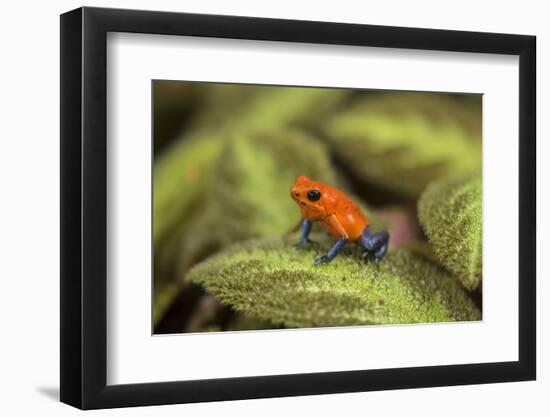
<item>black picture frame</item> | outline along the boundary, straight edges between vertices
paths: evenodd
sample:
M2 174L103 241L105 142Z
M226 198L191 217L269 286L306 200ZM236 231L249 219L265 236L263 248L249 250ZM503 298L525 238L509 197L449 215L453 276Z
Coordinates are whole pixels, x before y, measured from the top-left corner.
M87 409L291 396L533 380L536 376L536 143L535 137L536 77L536 38L532 36L273 19L84 7L61 15L61 355L61 401L79 408ZM133 384L108 386L106 382L107 369L106 314L107 285L106 258L107 231L106 42L108 32L122 32L345 45L517 55L519 60L519 350L519 361L352 371Z

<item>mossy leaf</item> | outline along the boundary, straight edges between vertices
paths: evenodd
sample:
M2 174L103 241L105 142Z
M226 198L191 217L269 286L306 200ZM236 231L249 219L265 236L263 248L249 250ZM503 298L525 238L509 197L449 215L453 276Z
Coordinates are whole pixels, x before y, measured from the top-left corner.
M321 119L339 107L350 94L349 90L343 89L315 88L282 87L261 87L267 90L254 104L251 111L243 118L242 125L246 127L259 129L278 128L285 126L305 126L318 124Z
M207 97L208 110L205 117L206 122L200 122L194 134L186 133L154 161L154 240L157 241L182 220L191 204L197 200L197 192L203 188L203 180L212 170L213 163L228 140L233 136L230 132L236 132L240 135L247 132L259 130L265 131L276 130L292 125L301 126L319 118L339 105L350 93L346 90L315 88L303 88L214 84L202 87Z
M260 164L256 170L251 164L256 156L249 153L243 156L249 160L244 162L245 166L237 166L235 170L251 177L250 186L254 182L253 177L267 173L275 178L279 176L286 181L291 181L289 173L293 176L309 172L317 178L329 181L334 178L324 146L290 130L289 126L303 127L316 123L341 103L351 93L346 90L330 89L313 89L213 84L205 87L195 87L195 95L202 98L204 108L198 113L178 140L171 146L164 149L155 161L153 185L154 200L153 229L155 254L155 287L163 297L154 303L154 316L159 319L181 286L160 282L176 276L179 268L184 270L196 260L237 239L265 234L266 216L260 231L245 227L242 233L239 229L245 210L256 208L244 201L240 208L219 198L210 198L221 188L227 190L220 195L231 194L227 181L219 179L230 164L219 156L224 151L235 154L239 145L230 143L235 136L245 136L259 129L272 132L271 137L275 142L263 146L264 150L258 154L258 161L266 162L265 169ZM221 229L214 231L212 236L206 236L211 215L226 220ZM289 212L287 200L269 228L272 232L284 222L278 221ZM258 193L270 199L262 203L264 209L282 187L275 188L269 196L269 189ZM222 210L224 206L234 209L238 216L235 222ZM183 246L188 255L180 259L182 235L184 241ZM275 165L270 160L269 152L278 153ZM279 202L273 202L271 212L276 212ZM308 160L307 153L319 160L315 161ZM257 217L271 213L260 210ZM290 216L287 221L296 222L296 216ZM218 207L203 204L205 199ZM299 141L288 147L290 139ZM271 185L267 182L255 181L260 185ZM287 182L284 196L289 195ZM206 214L191 215L204 210ZM280 229L277 234L285 233L286 229ZM303 163L302 169L298 170L298 163ZM311 170L313 164L321 169ZM193 241L193 236L199 236L197 242ZM283 201L279 195L275 200Z
M154 240L155 244L179 223L186 214L201 190L205 181L212 169L213 165L223 148L224 143L221 135L199 135L188 140L177 142L168 152L164 152L154 165L153 180L153 210Z
M208 84L201 87L204 97L204 110L196 116L195 128L205 127L210 128L230 127L234 129L262 129L279 128L291 125L303 126L319 123L320 117L334 111L339 106L351 95L351 91L346 89L314 88L250 85L228 84Z
M153 314L154 322L157 323L181 288L180 282L171 280L174 263L181 238L181 234L185 228L185 219L189 216L200 197L213 170L214 165L223 149L224 142L222 135L199 135L176 143L155 162L153 180L153 229L154 255L154 293Z
M479 286L482 278L482 180L480 175L476 175L439 181L429 186L420 199L418 204L420 221L432 245L436 256L448 269L457 275L466 289L473 290Z
M442 268L437 266L405 249L396 249L389 252L380 264L365 262L356 249L351 246L329 264L314 266L313 259L328 249L328 242L302 250L296 250L288 242L272 238L250 241L233 247L192 268L189 272L189 279L202 285L224 303L252 317L281 324L287 327L305 327L442 322L480 320L480 312L457 281Z
M359 178L368 183L412 197L417 197L432 180L455 174L471 172L481 167L481 115L466 110L455 99L435 94L409 93L388 93L381 95L373 95L335 116L327 122L325 130L326 138L336 156Z
M263 236L280 236L291 230L300 221L300 213L295 203L289 196L290 186L298 175L306 175L331 184L335 184L335 176L324 145L305 133L288 129L281 132L263 132L236 134L228 141L218 162L213 180L209 187L207 197L191 219L184 235L180 249L180 271L185 271L189 266L213 252L235 242Z

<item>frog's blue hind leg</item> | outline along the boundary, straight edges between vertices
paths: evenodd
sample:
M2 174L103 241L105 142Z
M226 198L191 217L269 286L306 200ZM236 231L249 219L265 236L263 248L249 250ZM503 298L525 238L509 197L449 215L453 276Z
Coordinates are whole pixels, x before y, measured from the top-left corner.
M363 232L362 236L360 237L360 241L363 246L366 250L363 255L364 257L371 255L377 261L383 258L388 248L389 236L388 232L384 230L377 233L372 234L368 225Z
M302 231L300 239L294 246L294 247L299 248L301 248L312 242L309 238L309 235L311 231L312 226L312 222L306 219L305 218L302 224Z
M322 263L327 263L333 260L339 252L346 244L348 240L349 239L343 238L337 241L331 248L326 255L324 255L315 259L314 264L318 265Z

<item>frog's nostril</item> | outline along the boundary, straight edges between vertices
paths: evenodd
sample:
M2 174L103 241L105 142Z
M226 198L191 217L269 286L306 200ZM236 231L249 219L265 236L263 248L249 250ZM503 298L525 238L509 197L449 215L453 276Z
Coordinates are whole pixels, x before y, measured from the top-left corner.
M295 193L295 196L298 197L301 195L299 193Z

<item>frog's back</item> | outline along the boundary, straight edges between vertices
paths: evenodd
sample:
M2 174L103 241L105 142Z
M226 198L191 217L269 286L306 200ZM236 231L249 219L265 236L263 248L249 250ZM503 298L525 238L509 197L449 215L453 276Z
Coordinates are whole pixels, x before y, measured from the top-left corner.
M369 225L368 220L362 212L358 205L345 194L338 189L332 188L330 194L330 200L327 206L327 214L334 214L348 235L350 241L354 241L359 239L365 228ZM340 238L337 231L333 230L330 226L328 227L324 224L326 230L335 237Z

